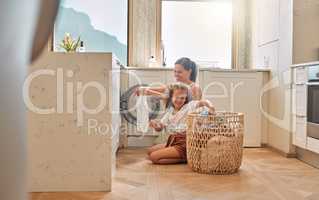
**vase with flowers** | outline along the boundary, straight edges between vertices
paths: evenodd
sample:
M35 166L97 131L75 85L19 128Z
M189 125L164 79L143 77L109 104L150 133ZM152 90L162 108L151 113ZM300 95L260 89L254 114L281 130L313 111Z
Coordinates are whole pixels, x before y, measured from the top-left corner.
M73 39L70 33L65 33L65 37L64 38L60 44L60 47L64 49L67 52L76 52L79 47L81 42L80 37L76 38L78 39Z

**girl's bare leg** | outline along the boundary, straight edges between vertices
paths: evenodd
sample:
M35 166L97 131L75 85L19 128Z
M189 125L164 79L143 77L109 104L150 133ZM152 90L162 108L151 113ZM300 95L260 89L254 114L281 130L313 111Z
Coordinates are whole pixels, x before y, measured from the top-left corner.
M155 164L174 164L181 163L185 162L185 159L182 159L178 151L173 147L166 147L168 148L163 148L158 150L151 153L149 157L151 161Z
M148 155L148 156L153 152L158 150L161 149L165 148L165 145L167 144L159 144L155 145L149 148L147 153Z

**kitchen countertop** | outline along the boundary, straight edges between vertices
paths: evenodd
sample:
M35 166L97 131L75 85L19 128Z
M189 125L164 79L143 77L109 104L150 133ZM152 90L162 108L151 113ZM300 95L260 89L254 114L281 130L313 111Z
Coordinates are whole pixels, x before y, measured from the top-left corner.
M272 70L268 69L231 69L213 68L203 67L198 69L200 70L198 71L205 71L222 72L269 72ZM153 68L147 67L125 67L122 69L131 70L146 70L150 71L157 70L163 71L168 70L173 70L173 68L171 67L151 67Z
M311 62L305 63L295 64L290 67L292 68L303 67L307 67L319 65L319 61L314 61L316 62Z

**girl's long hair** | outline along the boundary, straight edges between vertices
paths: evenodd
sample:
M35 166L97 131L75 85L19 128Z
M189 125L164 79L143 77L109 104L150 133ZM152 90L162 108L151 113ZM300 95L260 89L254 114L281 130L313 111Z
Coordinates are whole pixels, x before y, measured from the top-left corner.
M197 74L197 66L195 62L190 59L186 57L183 57L179 59L175 62L175 64L179 64L183 66L184 69L188 71L191 70L190 80L194 82L196 82Z
M171 84L168 87L168 97L166 102L166 106L164 107L168 108L172 106L173 106L172 100L174 91L178 89L185 90L187 91L187 95L184 105L188 103L192 100L192 98L189 86L183 83L179 82Z

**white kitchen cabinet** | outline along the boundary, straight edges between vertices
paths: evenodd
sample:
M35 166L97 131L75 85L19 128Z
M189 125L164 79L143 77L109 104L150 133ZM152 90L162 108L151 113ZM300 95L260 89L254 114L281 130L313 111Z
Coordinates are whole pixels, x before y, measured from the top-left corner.
M292 71L292 93L291 91L292 97L292 143L298 147L306 149L307 147L307 84L306 86L307 80L307 70L304 66L299 68L293 68Z
M295 68L293 71L293 83L297 85L299 85L306 84L308 80L308 73L307 75L308 71L307 68L303 67L299 67L301 68Z
M218 111L226 111L243 112L245 115L245 134L244 145L247 147L260 147L262 143L262 138L264 138L263 142L267 143L268 122L262 115L260 104L260 91L261 91L266 79L268 80L268 72L250 70L248 71L226 71L220 70L200 69L198 75L198 82L203 91L204 98L210 99ZM166 84L175 82L173 71L173 69L130 69L125 71L127 71L129 75L128 86L130 87L136 84L137 82L133 80L137 76L141 82L147 84L157 82ZM150 129L146 134L144 138L136 137L142 135L142 133L137 132L134 125L127 126L128 146L147 146L152 145L155 140L157 135L165 139L166 137ZM268 110L267 95L266 93L263 103L264 110ZM122 123L127 123L126 121Z
M292 125L293 141L293 145L294 145L300 148L308 150L315 153L319 153L319 140L315 138L308 137L308 132L307 128L309 127L307 116L308 92L308 73L309 67L313 66L317 66L319 65L318 61L313 63L308 63L304 64L296 65L291 68L292 80L292 111L293 111L292 116Z
M297 146L302 148L306 148L307 146L307 119L308 118L304 117L293 116L293 129L292 134L293 132L293 139L292 137L293 143L293 144Z
M280 11L280 0L258 0L257 7L258 5L257 12L258 10L257 16L258 14L257 21L258 42L258 46L261 46L277 40L279 39L279 33Z
M275 87L269 90L269 109L270 117L274 119L280 119L275 121L269 120L268 145L281 151L287 153L293 153L294 149L290 146L291 136L289 128L283 128L283 126L290 126L290 119L286 119L285 115L290 113L290 101L286 96L290 95L286 89L286 77L285 73L292 64L293 57L292 52L292 43L293 21L292 17L293 13L292 0L255 0L249 1L251 6L250 12L251 14L251 26L252 30L251 45L252 49L251 54L251 68L267 68L271 70L271 78L276 85L272 84ZM279 82L275 83L276 79Z
M262 88L263 84L263 73L256 72L254 73L248 72L244 73L244 72L238 73L216 72L204 71L203 80L200 84L203 90L204 99L205 98L209 99L215 106L217 111L229 111L240 112L244 113L245 117L245 125L244 146L249 147L261 147L262 129L262 124L263 122L261 109L260 104L260 92Z
M306 117L307 111L307 85L303 84L304 85L296 85L294 86L295 90L295 105L292 105L296 107L296 113L295 113L297 116Z
M229 78L221 77L212 75L212 73L208 72L204 73L204 79L202 83L200 85L202 89L203 93L203 98L206 99L210 100L214 105L218 111L223 111L230 110L231 106L230 88L231 86L229 80Z

